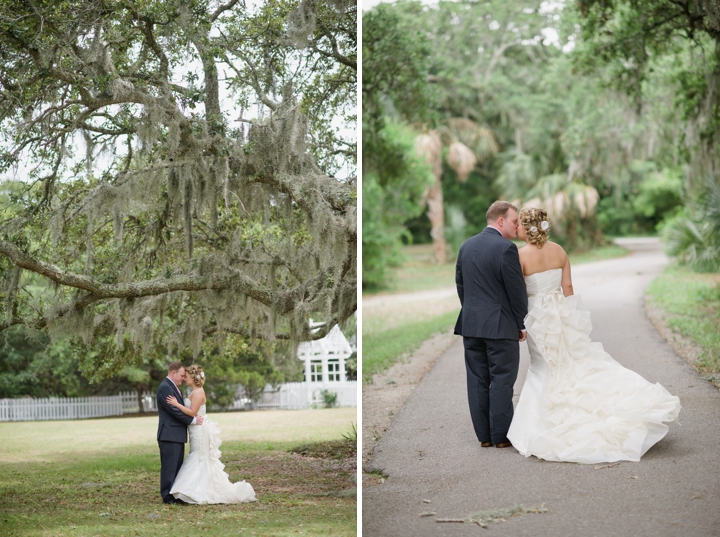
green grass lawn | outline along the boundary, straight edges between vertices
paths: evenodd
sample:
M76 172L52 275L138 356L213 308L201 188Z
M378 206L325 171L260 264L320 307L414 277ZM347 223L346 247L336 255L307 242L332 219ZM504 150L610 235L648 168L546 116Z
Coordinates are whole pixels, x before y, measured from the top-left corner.
M356 408L315 410L239 412L209 415L218 422L222 433L222 461L232 481L245 480L252 484L259 501L240 505L169 506L162 504L159 494L159 455L155 437L158 417L85 420L81 421L0 423L0 435L3 439L0 455L0 536L153 536L157 535L190 536L200 533L222 536L249 535L287 536L292 535L356 535L357 508L353 478L356 471L355 448L339 442L357 420ZM323 449L312 449L313 443L322 443ZM306 447L298 453L291 451L301 445ZM331 449L342 445L335 455Z
M687 267L674 264L667 267L665 271L648 286L647 293L650 303L667 314L667 321L671 329L690 339L693 343L703 350L694 365L704 377L720 387L720 275L695 273Z
M437 333L448 330L457 321L458 311L452 311L442 315L415 323L404 325L384 331L371 334L363 337L363 382L370 382L373 374L384 371L395 363L400 356L414 351L425 341Z
M380 373L393 365L399 358L412 352L436 333L448 330L455 324L459 310L459 304L456 299L432 299L401 306L363 307L363 359L363 382L370 382L373 374ZM454 287L455 262L442 265L431 264L432 245L414 245L403 250L407 263L394 271L394 279L389 289L376 295L390 295L396 293L412 293ZM571 265L621 257L628 254L627 250L613 244L580 254L570 254ZM364 299L375 295L365 294Z

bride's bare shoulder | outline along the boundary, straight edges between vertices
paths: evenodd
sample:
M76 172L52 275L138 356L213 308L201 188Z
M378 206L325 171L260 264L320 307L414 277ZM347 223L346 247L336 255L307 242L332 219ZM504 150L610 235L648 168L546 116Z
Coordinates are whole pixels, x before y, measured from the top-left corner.
M551 241L548 241L545 246L547 248L553 252L554 253L560 253L564 255L566 255L564 248L560 245Z

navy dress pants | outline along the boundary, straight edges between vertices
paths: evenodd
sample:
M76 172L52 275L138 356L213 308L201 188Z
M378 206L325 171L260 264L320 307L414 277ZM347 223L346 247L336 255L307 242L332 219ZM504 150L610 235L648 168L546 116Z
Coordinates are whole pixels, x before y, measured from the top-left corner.
M183 463L185 447L185 443L164 441L158 441L160 452L161 462L160 485L160 492L164 503L173 503L175 499L170 493L173 484L178 473Z
M465 359L469 408L474 429L479 441L495 444L509 442L507 435L513 416L513 388L517 377L519 365L519 340L464 337Z

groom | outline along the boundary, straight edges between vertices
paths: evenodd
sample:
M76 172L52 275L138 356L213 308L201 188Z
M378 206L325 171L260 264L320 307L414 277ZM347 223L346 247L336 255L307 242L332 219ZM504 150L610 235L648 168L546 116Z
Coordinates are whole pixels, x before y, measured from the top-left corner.
M179 362L174 362L169 365L168 375L159 386L156 397L159 419L157 439L159 445L161 461L160 492L164 503L171 504L185 503L181 500L177 500L170 494L171 488L182 465L184 456L185 444L187 440L187 427L191 424L202 424L204 419L202 416L190 417L166 402L167 396L172 395L182 404L184 400L182 394L178 388L185 378L185 366Z
M495 201L486 212L487 226L481 233L465 241L459 251L456 266L456 285L462 308L453 333L463 336L469 406L474 429L482 447L491 447L494 443L498 449L511 446L507 434L513 415L513 387L517 377L519 364L519 343L527 338L523 321L529 309L525 284L516 245L509 240L517 237L518 215L516 207L505 201Z

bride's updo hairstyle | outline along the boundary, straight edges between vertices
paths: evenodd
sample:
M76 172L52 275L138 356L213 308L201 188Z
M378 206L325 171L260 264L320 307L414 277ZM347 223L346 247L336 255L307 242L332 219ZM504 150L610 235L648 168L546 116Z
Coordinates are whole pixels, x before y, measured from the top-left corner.
M519 213L519 220L525 231L527 236L528 242L541 249L548 240L548 234L550 227L547 218L547 213L543 209L535 208L524 208Z
M205 375L203 371L201 366L197 365L192 365L186 368L186 373L192 380L196 387L203 387L205 380Z

